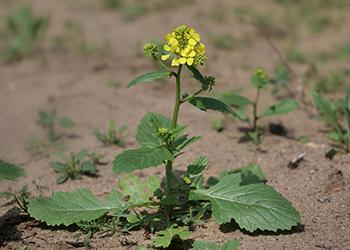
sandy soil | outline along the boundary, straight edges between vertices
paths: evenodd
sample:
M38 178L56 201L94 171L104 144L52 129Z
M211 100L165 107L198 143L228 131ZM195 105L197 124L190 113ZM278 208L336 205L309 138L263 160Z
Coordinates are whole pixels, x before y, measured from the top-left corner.
M39 0L23 1L32 5L36 12L50 15L51 24L40 54L13 64L1 64L0 69L0 158L23 165L29 176L14 184L1 183L0 189L18 190L23 184L28 184L30 191L33 195L48 195L55 191L68 191L88 186L96 195L103 196L116 186L116 177L111 168L111 160L124 149L116 147L104 147L92 134L93 128L105 128L110 119L114 119L121 125L128 125L127 147L136 147L134 135L138 122L147 111L157 111L170 116L174 86L171 82L156 83L151 87L145 86L129 89L124 87L128 81L137 75L152 69L153 64L142 56L142 43L154 38L160 38L172 28L184 23L195 27L201 34L208 48L209 65L204 69L217 77L217 89L222 90L241 86L249 97L253 95L248 85L251 70L259 65L271 70L279 59L268 44L249 23L242 21L233 15L235 7L246 6L281 15L279 6L270 1L264 4L259 1L219 1L199 0L179 6L150 11L134 21L125 21L118 11L104 9L98 1ZM212 114L201 113L189 106L184 106L180 118L180 123L189 124L190 133L204 137L177 161L176 170L183 170L187 162L200 154L207 154L210 160L210 166L207 172L208 176L253 162L261 165L270 184L290 200L302 215L302 224L291 232L250 234L238 229L233 225L219 226L211 221L194 232L192 239L205 239L220 242L230 239L240 239L242 249L350 249L350 155L338 155L331 161L325 159L324 154L330 148L324 126L311 116L316 113L311 107L274 119L270 122L280 122L288 129L288 138L267 134L258 151L251 144L240 142L242 122L230 122L223 133L217 133L211 127ZM37 110L55 108L58 114L69 116L76 121L77 126L66 133L63 141L73 153L85 147L105 155L108 165L99 167L99 177L71 181L59 186L55 181L56 175L49 165L52 156L33 156L25 149L25 145L33 136L44 137L44 132L36 125ZM22 216L14 217L14 208L1 200L0 215L0 246L5 249L17 249L26 245L30 249L66 249L80 247L76 242L84 238L73 228L51 228ZM75 20L83 25L87 40L93 44L102 44L106 39L110 43L107 54L99 56L82 56L71 50L65 53L59 53L53 50L53 38L64 31L63 24L66 19ZM296 46L310 52L330 48L349 39L348 28L350 21L346 10L338 10L328 13L336 18L335 24L322 33L313 36L301 28ZM116 235L105 238L95 236L90 246L94 249L133 249L139 244L151 245L151 241L141 230L127 235ZM245 41L246 45L242 48L223 50L214 47L211 36L228 32ZM306 153L305 159L298 168L292 170L287 167L289 161L302 153ZM224 21L213 17L213 13L219 3L225 6ZM162 167L145 170L144 175L163 175ZM311 136L311 142L304 144L292 139L301 136ZM107 86L106 82L111 79L121 81L121 86L116 88ZM0 4L0 14L6 14L10 4L5 1ZM276 37L276 43L283 46L288 37ZM264 105L276 101L267 94L263 99ZM294 65L297 72L305 72L306 65ZM322 66L326 69L341 67L336 63ZM196 84L188 81L185 88L194 89Z

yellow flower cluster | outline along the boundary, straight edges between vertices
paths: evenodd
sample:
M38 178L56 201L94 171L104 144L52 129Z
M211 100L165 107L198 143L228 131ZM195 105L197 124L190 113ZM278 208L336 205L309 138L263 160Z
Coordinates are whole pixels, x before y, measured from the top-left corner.
M164 61L167 60L171 57L172 58L171 65L174 66L184 65L184 64L196 66L202 64L206 60L205 51L205 45L200 42L200 36L194 29L184 25L178 27L172 32L166 35L166 43L164 46L164 50L167 52L160 58Z

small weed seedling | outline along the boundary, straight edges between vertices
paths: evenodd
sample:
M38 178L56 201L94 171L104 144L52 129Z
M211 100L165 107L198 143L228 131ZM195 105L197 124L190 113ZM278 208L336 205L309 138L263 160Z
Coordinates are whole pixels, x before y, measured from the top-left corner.
M116 156L113 165L113 170L118 176L120 192L113 190L105 200L99 200L88 189L80 189L74 192L58 192L47 198L38 198L30 203L29 211L31 216L50 225L69 225L78 223L95 221L112 211L122 230L127 231L131 229L143 228L151 233L155 233L153 244L155 248L166 248L178 242L189 238L193 229L199 224L205 223L205 219L211 214L214 220L220 224L229 223L232 219L243 229L252 232L259 229L268 231L289 230L300 222L300 216L289 201L271 187L264 184L266 180L259 166L252 164L246 167L226 172L206 183L203 173L209 163L207 157L201 155L188 165L186 172L179 179L174 173L175 161L185 153L184 149L201 138L185 134L186 126L178 124L180 108L187 103L202 111L212 110L221 112L232 116L236 115L230 106L217 99L200 95L214 87L214 77L200 74L199 67L207 60L204 46L200 41L200 35L192 28L182 24L166 36L165 54L159 54L159 50L155 44L148 44L144 46L145 54L153 58L164 67L163 71L147 73L138 77L129 83L129 87L162 79L175 78L175 103L171 120L160 113L150 112L145 115L138 126L136 137L139 147L127 150ZM129 172L142 171L147 168L160 166L164 165L165 175L164 187L157 176L149 176L145 181ZM198 90L192 93L183 92L182 72L187 69L199 83ZM238 242L234 241L215 246L223 249L237 249ZM202 246L213 246L215 243L197 242L195 246L198 250ZM259 70L255 76L260 80L266 78ZM184 249L179 246L172 249ZM170 65L165 64L170 59Z
M346 152L350 152L350 89L348 89L344 104L345 116L345 122L338 118L337 111L337 105L335 102L331 102L327 100L323 97L318 94L314 93L313 96L313 100L321 116L326 123L331 127L333 131L328 135L332 140L342 144L343 148ZM345 126L342 124L346 124Z
M72 153L68 156L62 154L58 156L63 160L61 161L52 161L50 164L55 171L55 172L63 174L56 179L57 183L60 184L65 183L69 179L80 179L81 175L96 176L97 172L96 164L96 159L101 160L100 158L96 158L94 153L92 156L87 150L82 150L76 154Z
M53 109L52 111L40 111L39 110L37 123L44 129L47 131L47 137L50 142L54 142L60 139L61 138L61 134L57 131L57 128L71 128L75 126L75 125L74 121L67 117L58 118L56 113Z
M267 89L269 85L268 75L266 71L260 68L255 71L251 78L251 83L253 87L257 90L256 95L254 100L250 100L247 98L236 93L232 93L228 92L222 93L220 99L227 104L237 109L236 113L238 114L242 121L250 124L250 130L246 134L253 143L257 145L261 143L261 139L262 131L259 126L258 122L263 118L279 115L285 114L294 110L299 107L298 103L294 100L290 99L285 99L267 108L259 114L258 112L259 106L259 101L260 95L262 91ZM251 120L245 110L247 106L252 106L252 118Z
M101 131L96 129L94 130L94 134L98 140L102 142L103 144L107 146L111 145L124 146L124 142L125 132L128 126L124 126L117 128L115 121L111 120L113 121L110 121L108 127L106 131Z
M9 181L14 181L21 177L27 176L26 175L26 173L24 169L14 164L6 162L0 159L0 181L6 180ZM21 209L26 212L28 207L29 201L29 193L27 187L28 186L23 186L19 191L14 193L12 192L5 192L1 191L0 194L0 198L11 199L13 199L8 202L11 203L16 202Z
M2 53L0 57L4 60L9 62L17 60L32 54L37 47L36 46L47 29L49 22L48 18L44 17L35 17L31 11L28 7L22 7L11 12L6 21L6 27L7 29L5 33L9 40L9 44L5 52Z

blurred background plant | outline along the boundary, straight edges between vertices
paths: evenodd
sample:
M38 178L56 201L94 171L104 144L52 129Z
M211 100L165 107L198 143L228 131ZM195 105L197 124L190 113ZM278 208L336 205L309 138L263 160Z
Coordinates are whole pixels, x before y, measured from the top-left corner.
M2 32L4 38L5 44L2 49L0 56L1 59L7 62L12 62L23 58L31 55L40 48L39 47L41 40L45 33L48 27L49 23L49 18L41 16L36 16L29 7L23 7L16 8L11 11L6 18L6 22L5 31Z

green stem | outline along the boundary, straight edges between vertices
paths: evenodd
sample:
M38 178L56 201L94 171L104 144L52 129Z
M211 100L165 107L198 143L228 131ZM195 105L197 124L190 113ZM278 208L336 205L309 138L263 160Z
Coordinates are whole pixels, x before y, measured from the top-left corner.
M204 90L205 89L201 89L196 92L180 100L180 104L187 102L187 101L203 92Z
M171 129L175 129L177 127L177 123L178 119L180 106L181 90L181 75L182 65L180 65L177 72L176 77L176 89L175 104L173 113ZM172 169L173 161L167 161L166 166L166 185L165 194L168 198L171 194L172 183L173 173ZM166 207L166 213L167 223L169 226L170 220L171 207Z
M180 105L181 91L181 85L180 83L181 79L181 75L182 65L180 65L178 69L178 71L176 75L176 91L175 104L173 114L172 123L172 127L170 128L175 129L177 125L177 123L179 112Z
M260 88L258 88L255 100L253 104L253 131L257 132L257 121L258 123L259 118L257 114L257 108L260 95Z

